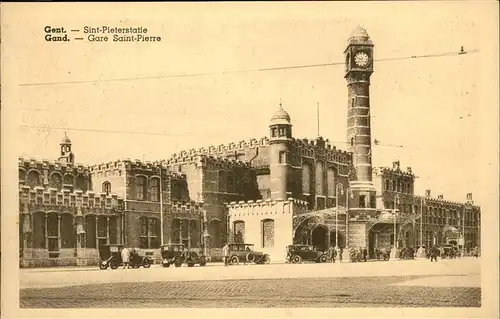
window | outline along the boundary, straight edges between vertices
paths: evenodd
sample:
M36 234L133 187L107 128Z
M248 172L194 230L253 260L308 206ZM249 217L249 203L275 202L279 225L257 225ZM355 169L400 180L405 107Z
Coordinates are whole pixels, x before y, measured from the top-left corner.
M219 171L218 176L218 184L219 192L226 192L226 172L224 171Z
M111 183L106 181L102 185L102 192L107 194L108 196L111 192Z
M282 164L286 164L286 152L284 151L280 151L279 154L279 163Z
M158 178L152 178L151 180L151 184L150 201L160 201L160 179Z
M366 195L360 195L359 198L359 207L362 208L367 208L365 204L366 199Z
M87 181L85 177L80 175L76 178L76 189L78 190L82 190L84 192L88 191L87 190Z
M140 238L140 248L145 249L155 249L160 247L160 241L161 243L160 237L161 229L160 220L156 218L141 217L140 222L141 226L139 240Z
M389 179L385 179L385 190L390 190L390 183Z
M274 247L274 220L270 219L266 219L262 221L262 247L265 248L270 248Z
M147 191L146 186L147 182L146 177L142 176L137 176L136 179L136 199L139 200L145 200L146 198Z
M351 137L350 141L350 145L353 146L354 146L354 144L355 138L353 137Z
M392 181L392 191L395 192L396 192L396 182L394 181Z
M327 178L328 196L331 197L335 197L336 195L336 188L335 190L336 184L336 173L334 169L333 168L329 168L327 171Z
M234 177L232 172L229 172L227 175L227 182L226 191L229 193L235 193L234 181Z
M235 221L234 224L234 242L237 243L244 243L245 227L245 222L243 221Z
M308 164L304 164L302 170L302 192L305 194L310 194L311 192L311 166Z
M317 162L316 165L315 183L316 189L316 195L324 195L324 174L323 165L321 162Z
M41 184L40 175L38 171L33 170L28 173L27 181L27 185L28 185L31 187L41 186Z
M63 189L62 188L62 176L58 173L53 173L50 178L50 187L59 190Z

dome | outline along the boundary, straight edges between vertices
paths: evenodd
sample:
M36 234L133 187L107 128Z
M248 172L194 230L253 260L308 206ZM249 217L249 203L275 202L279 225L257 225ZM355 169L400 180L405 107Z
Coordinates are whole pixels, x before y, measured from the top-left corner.
M366 30L360 26L357 26L355 30L352 32L348 42L355 42L357 43L362 42L366 42L371 43L371 41L369 36Z
M66 133L65 134L65 135L61 141L60 144L71 144L71 140L68 137Z
M278 124L285 124L289 125L291 124L291 120L290 116L283 108L281 102L278 109L271 118L271 125Z

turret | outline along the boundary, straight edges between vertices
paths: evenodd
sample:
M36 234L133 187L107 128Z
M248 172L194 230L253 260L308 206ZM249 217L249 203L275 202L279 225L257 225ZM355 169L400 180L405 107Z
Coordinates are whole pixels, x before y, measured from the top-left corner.
M60 148L61 152L60 154L59 161L62 162L69 164L74 164L74 155L72 152L72 145L71 140L70 140L65 131L65 135L63 138L60 143Z
M289 176L290 162L289 156L290 148L290 144L292 141L292 127L289 114L284 110L281 103L280 104L278 110L276 111L271 119L269 127L270 131L270 137L269 141L270 153L269 155L271 187L271 198L277 200L287 200L287 181Z

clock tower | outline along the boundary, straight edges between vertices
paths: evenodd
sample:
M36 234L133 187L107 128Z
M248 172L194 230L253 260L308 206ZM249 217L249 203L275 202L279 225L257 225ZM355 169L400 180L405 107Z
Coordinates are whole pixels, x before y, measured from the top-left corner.
M345 58L345 78L347 81L348 95L347 112L347 135L348 151L352 153L352 162L350 182L350 187L351 191L349 205L349 216L374 216L376 205L375 194L376 196L375 188L372 181L372 158L370 112L370 96L369 92L370 82L370 77L373 72L373 49L374 45L365 29L357 27L347 42L346 48L344 52Z

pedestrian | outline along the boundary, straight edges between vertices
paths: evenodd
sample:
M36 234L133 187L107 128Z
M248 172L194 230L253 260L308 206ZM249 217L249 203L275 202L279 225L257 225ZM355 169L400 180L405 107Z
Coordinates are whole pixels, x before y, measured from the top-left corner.
M123 269L128 268L130 268L129 264L130 256L130 250L128 248L124 247L121 252L122 261L124 265L123 268Z
M431 262L436 261L437 263L437 256L439 253L439 251L437 247L433 247L432 249L431 247L430 257L431 255Z
M339 248L338 252L337 256L338 255L339 264L340 263L342 263L343 259L343 248Z
M222 254L224 259L224 266L228 266L229 262L230 250L228 243L226 243L223 248L222 250Z
M364 247L363 250L363 259L365 263L367 260L367 258L368 252L366 247Z
M328 249L328 257L332 263L335 263L335 250L333 246L330 246Z

